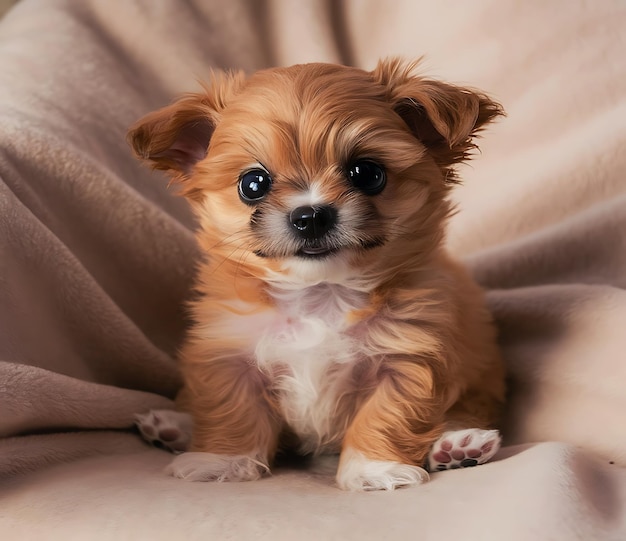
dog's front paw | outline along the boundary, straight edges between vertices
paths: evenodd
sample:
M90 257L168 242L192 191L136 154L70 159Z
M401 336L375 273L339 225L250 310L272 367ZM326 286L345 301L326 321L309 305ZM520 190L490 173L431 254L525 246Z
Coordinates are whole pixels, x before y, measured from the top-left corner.
M188 452L177 456L165 470L169 475L190 481L214 481L218 482L237 481L249 481L258 479L263 475L270 472L269 466L263 460L247 455L223 455L211 453L195 452Z
M388 490L420 484L429 480L429 475L423 468L392 461L385 461L369 459L359 452L347 447L342 453L336 480L341 489L355 491Z
M191 416L189 414L172 410L152 410L145 414L135 414L135 423L143 438L154 445L170 450L171 452L178 453L186 451L190 442L193 423Z
M428 467L430 471L440 471L465 467L470 467L482 464L491 459L500 448L501 439L498 430L485 430L472 428L461 430L445 432L433 446L428 459Z

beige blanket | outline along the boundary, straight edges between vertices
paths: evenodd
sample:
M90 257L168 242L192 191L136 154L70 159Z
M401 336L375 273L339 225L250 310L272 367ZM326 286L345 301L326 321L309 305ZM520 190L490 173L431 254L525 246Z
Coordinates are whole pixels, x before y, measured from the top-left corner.
M220 0L22 0L0 23L0 539L406 539L626 540L626 200L626 6L623 1L541 0L414 1ZM126 127L145 112L167 103L176 92L198 88L194 79L207 77L209 67L254 69L316 60L340 62L371 68L380 55L426 56L427 73L486 90L503 103L509 115L483 136L482 153L462 172L466 183L455 192L460 211L451 224L449 247L468 262L489 293L510 375L510 396L500 460L478 468L433 474L430 484L389 494L348 494L337 490L327 469L278 469L272 478L246 484L191 484L164 476L161 471L170 456L143 443L132 429L133 413L168 406L180 383L173 358L185 325L183 302L188 294L194 259L193 224L186 203L166 189L166 179L136 164L124 140Z

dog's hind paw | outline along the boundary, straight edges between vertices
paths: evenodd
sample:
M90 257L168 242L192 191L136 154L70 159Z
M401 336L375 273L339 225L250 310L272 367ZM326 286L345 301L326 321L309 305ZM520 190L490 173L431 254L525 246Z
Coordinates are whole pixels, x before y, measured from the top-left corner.
M249 481L258 479L271 472L265 460L258 456L244 455L224 455L200 452L187 452L176 457L165 470L167 474L190 481L205 481L226 482Z
M500 448L501 438L498 430L485 430L473 428L461 430L445 432L435 443L429 455L427 465L429 471L433 472L474 466L483 464L491 459Z
M174 453L180 453L186 451L190 443L193 424L191 416L189 414L172 410L152 410L145 414L135 414L135 423L143 438L154 445L158 447L164 448Z

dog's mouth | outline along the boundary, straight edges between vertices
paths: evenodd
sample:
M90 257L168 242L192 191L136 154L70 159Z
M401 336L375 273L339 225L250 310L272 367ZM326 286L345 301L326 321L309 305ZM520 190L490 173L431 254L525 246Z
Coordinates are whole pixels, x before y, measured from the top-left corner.
M338 251L338 248L329 247L325 246L304 246L297 251L295 255L298 257L309 259L319 259L328 257L332 255Z
M351 245L347 246L337 246L315 245L305 245L298 250L295 255L298 257L308 259L320 259L327 258L338 253L340 251L344 249L355 249L356 247ZM381 246L384 242L384 238L373 238L375 239L364 240L358 245L358 249L363 250L369 250Z
M327 258L335 254L340 251L341 247L315 246L303 246L296 251L288 255L287 254L279 255L261 250L255 250L254 253L259 257L265 258L272 257L277 257L282 258L291 256L310 260Z
M327 259L345 250L369 250L380 246L385 243L383 238L376 238L365 241L361 241L358 245L349 244L345 245L328 245L316 243L306 244L298 248L295 252L279 254L263 250L255 250L254 252L258 257L267 258L284 258L290 256L308 260L322 260Z

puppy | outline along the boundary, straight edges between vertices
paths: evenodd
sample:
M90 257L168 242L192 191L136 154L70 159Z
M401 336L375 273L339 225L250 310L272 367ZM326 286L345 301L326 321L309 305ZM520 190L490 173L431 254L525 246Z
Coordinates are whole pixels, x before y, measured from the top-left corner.
M370 72L336 65L312 64L264 70L247 78L242 74L216 74L200 93L189 94L140 120L128 133L135 155L171 175L193 206L199 223L198 241L206 257L199 266L196 300L190 305L194 322L179 357L185 385L177 401L194 419L190 445L180 419L158 411L140 418L140 429L151 440L158 431L171 449L192 451L176 457L168 470L175 476L196 480L239 481L256 479L268 472L277 451L292 447L302 454L341 453L336 479L340 488L351 490L391 489L423 482L429 477L424 468L443 469L482 463L492 457L501 441L494 427L504 395L504 373L482 292L465 270L445 252L445 225L453 209L447 196L457 180L454 169L475 147L473 139L481 128L503 112L500 106L483 94L415 75L416 65L389 58Z

